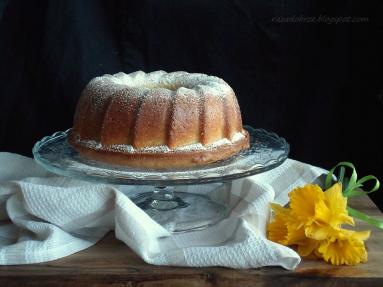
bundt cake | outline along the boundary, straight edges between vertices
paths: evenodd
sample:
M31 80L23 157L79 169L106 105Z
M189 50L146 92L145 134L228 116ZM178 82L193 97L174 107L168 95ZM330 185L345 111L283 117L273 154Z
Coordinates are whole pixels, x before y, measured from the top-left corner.
M111 163L136 167L160 169L167 168L182 168L196 166L228 158L242 150L249 147L249 134L243 129L240 110L235 94L229 85L223 80L217 77L194 73L180 72L169 73L162 71L147 73L140 71L129 74L121 72L113 75L106 75L92 79L83 91L76 108L73 125L68 138L68 142L83 155L90 158Z

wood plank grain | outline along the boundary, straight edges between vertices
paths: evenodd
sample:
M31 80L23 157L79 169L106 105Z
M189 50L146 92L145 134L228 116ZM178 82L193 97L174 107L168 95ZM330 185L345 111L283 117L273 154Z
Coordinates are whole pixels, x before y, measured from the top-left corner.
M278 267L269 267L247 270L237 270L216 267L204 268L188 268L155 266L146 264L123 243L115 239L113 234L109 234L96 245L83 251L61 259L50 262L38 264L17 266L0 266L0 286L234 286L277 286L281 285L298 286L383 286L383 271L381 267L383 262L383 232L357 220L357 226L359 230L372 229L372 236L367 242L367 247L369 251L369 259L367 263L354 266L333 266L322 261L310 259L304 259L295 271L288 271ZM383 215L368 198L360 198L351 200L350 205L367 213L383 219Z

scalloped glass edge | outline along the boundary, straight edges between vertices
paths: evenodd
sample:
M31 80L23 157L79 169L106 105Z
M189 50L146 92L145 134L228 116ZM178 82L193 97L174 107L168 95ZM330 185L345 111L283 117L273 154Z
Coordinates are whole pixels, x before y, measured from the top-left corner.
M191 169L149 170L131 168L125 166L113 165L95 161L82 156L68 144L66 139L70 129L57 132L50 136L47 136L36 142L32 150L35 161L49 171L60 175L67 176L82 180L118 184L151 185L159 186L193 184L219 182L245 177L264 172L272 169L283 163L287 158L290 151L290 147L286 140L273 132L269 132L263 129L255 129L247 125L243 127L250 133L250 148L226 160L213 163L200 167ZM277 144L276 148L268 147L266 144ZM57 149L52 151L48 149L53 147ZM266 157L261 161L258 157ZM50 153L44 153L47 149Z

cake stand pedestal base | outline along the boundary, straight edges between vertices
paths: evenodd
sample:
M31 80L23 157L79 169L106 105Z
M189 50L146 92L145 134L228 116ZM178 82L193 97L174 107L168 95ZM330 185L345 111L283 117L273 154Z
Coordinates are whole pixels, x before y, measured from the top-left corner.
M154 188L153 192L144 193L132 200L150 216L150 217L169 231L175 233L201 230L211 226L217 223L228 216L228 208L224 205L218 203L211 200L209 196L204 194L196 194L179 191L175 191L175 187L171 186L167 187L162 186L158 186Z

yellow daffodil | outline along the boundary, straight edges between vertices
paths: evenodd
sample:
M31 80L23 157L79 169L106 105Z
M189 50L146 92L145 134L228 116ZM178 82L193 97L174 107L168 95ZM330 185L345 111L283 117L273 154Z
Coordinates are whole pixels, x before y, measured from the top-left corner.
M341 184L335 184L325 192L317 185L310 184L303 187L296 188L289 194L290 200L289 207L285 208L276 204L272 204L271 207L274 212L274 217L268 226L268 238L283 245L296 245L298 253L302 256L307 256L313 253L327 261L335 265L344 264L350 265L367 261L367 255L363 241L369 237L369 232L357 232L340 228L342 224L354 225L353 218L348 215L347 208L347 200L342 194L342 188Z
M320 201L315 204L315 215L312 224L306 226L306 236L313 239L318 240L323 240L330 236L340 228L341 224L345 224L354 225L353 217L348 216L347 209L347 200L342 194L342 188L341 184L337 183L330 188L324 192L324 199Z
M277 204L272 203L271 206L272 210L275 212L275 216L273 221L268 225L268 235L269 239L273 241L284 245L288 245L289 244L287 240L287 232L288 234L287 226L285 220L288 215L289 217L290 210L284 208Z
M297 251L300 256L308 256L312 254L312 253L316 253L316 250L319 245L319 241L309 238L306 237L305 240L301 240L297 245Z
M297 220L293 213L291 209L284 208L277 204L272 203L271 207L274 212L275 216L273 221L269 224L268 229L268 237L272 240L281 244L288 245L297 244L306 239L304 228L302 224Z
M317 185L308 184L304 187L299 187L295 189L289 193L290 203L290 207L298 221L302 223L303 225L312 223L314 219L315 213L315 207L317 203L324 200L324 195L322 189Z
M370 231L366 231L358 232L350 230L343 230L338 231L337 237L332 237L328 239L321 242L317 250L318 255L324 259L325 261L330 262L334 265L354 265L363 262L367 262L367 253L363 241L370 237Z
M354 221L352 217L348 216L347 207L347 198L342 195L342 188L341 184L337 183L330 188L324 192L324 200L316 205L316 209L315 216L318 221L329 224L332 228L338 228L341 224L345 224L354 225Z

